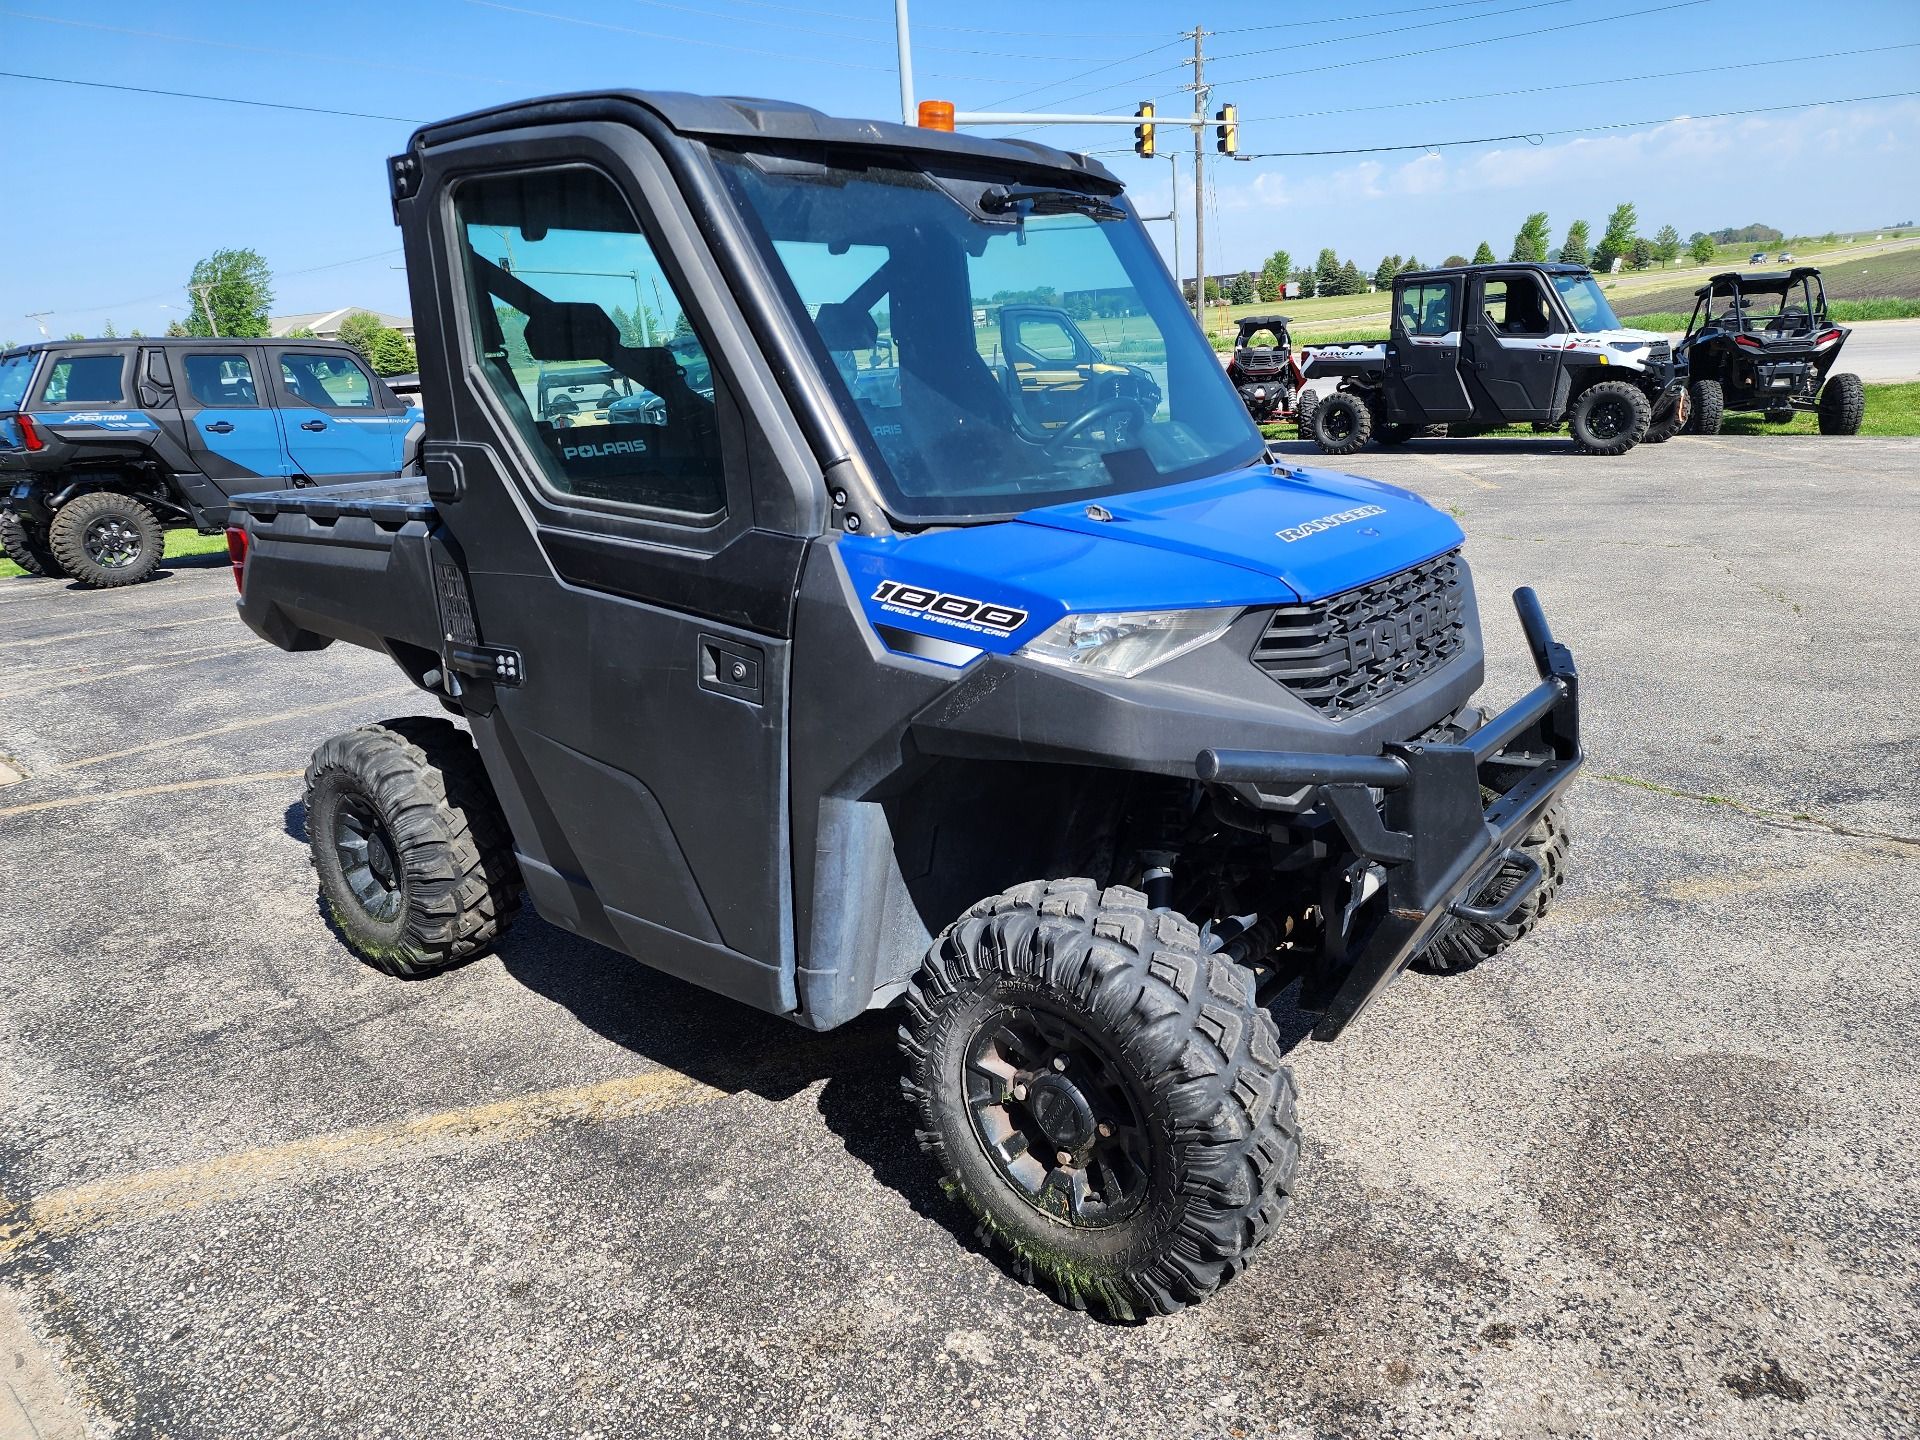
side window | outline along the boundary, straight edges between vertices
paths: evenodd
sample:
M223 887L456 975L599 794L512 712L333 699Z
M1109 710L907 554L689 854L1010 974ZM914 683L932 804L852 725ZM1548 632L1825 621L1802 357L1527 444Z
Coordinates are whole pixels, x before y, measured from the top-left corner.
M1548 335L1554 328L1551 309L1539 283L1532 275L1517 275L1486 279L1483 290L1483 308L1488 325L1499 335L1516 337L1538 337Z
M280 369L285 390L297 402L323 409L372 408L377 404L374 387L366 372L352 359L337 353L288 353L281 356Z
M1453 281L1402 286L1396 317L1397 323L1403 334L1424 336L1443 336L1455 329L1454 300L1455 287Z
M1024 317L1019 321L1018 340L1021 346L1046 360L1073 363L1077 357L1077 348L1071 335L1058 320L1042 317Z
M118 353L92 355L64 356L55 361L49 372L42 394L42 403L51 406L76 406L120 403L124 397L123 383L124 357Z
M187 389L196 402L208 408L234 408L253 407L259 404L253 370L249 359L242 354L197 351L185 354L183 361Z
M454 194L455 215L465 242L470 322L479 367L537 458L546 483L564 496L710 522L725 512L724 468L716 410L721 385L682 302L619 190L597 169L568 167L465 181Z

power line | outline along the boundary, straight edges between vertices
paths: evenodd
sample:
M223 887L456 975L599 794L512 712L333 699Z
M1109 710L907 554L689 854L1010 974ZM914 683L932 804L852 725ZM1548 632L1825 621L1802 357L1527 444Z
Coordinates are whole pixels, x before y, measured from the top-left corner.
M1490 4L1494 0L1449 0L1449 3L1424 5L1402 10L1375 12L1359 15L1343 15L1311 20L1293 20L1286 22L1251 26L1223 28L1210 33L1221 35L1249 33L1276 30L1293 30L1306 26L1320 25L1402 14L1418 13L1439 9L1465 8Z
M411 125L429 123L418 118L342 110L320 107L146 87L6 71L0 71L0 78L6 78L168 97L348 118L387 121Z
M1386 110L1468 102L1496 98L1505 98L1567 90L1701 75L1882 53L1898 50L1920 48L1920 42L1903 42L1892 45L1720 65L1587 81L1574 81L1502 91L1312 111L1301 111L1244 119L1242 124L1288 121L1378 112Z
M996 109L1040 93L1063 86L1130 62L1185 43L1183 39L1175 39L1063 79L1038 86L989 102L986 108ZM1130 80L1103 87L1084 94L1096 94L1123 85L1137 83ZM1184 68L1185 61L1150 73L1155 76L1168 70ZM1064 104L1085 95L1049 102L1053 104Z
M710 8L678 3L674 0L631 0L653 8L695 15L710 21L717 18L859 44L873 43L872 37L848 34L842 31L830 31L783 21L743 16L716 17ZM922 44L915 48L920 51L991 56L998 58L1058 60L1071 63L1098 57L1054 55L1032 56L999 51ZM1017 33L960 27L929 27L971 34L1013 35ZM1019 32L1038 38L1066 38L1060 35L1036 36L1031 32ZM1089 35L1082 38L1107 38Z
M173 43L197 45L234 51L361 67L389 72L424 74L503 85L513 83L500 78L425 67L402 65L291 49L244 44L204 37L172 34L112 25L92 21L0 9L0 15L35 22Z
M99 305L70 305L42 313L49 315L109 314L117 309L123 311L133 306L161 301L164 297L179 294L178 290L170 289L127 300ZM274 280L316 273L365 263L402 253L401 247L392 247L374 254L288 271L273 271Z
M1394 33L1398 34L1429 28L1436 28L1507 16L1544 8L1556 8L1569 4L1574 0L1530 0L1532 2L1497 11L1480 11L1476 13L1396 27ZM1218 57L1223 61L1298 50L1350 43L1359 39L1378 38L1374 36L1347 36L1322 39L1236 52Z

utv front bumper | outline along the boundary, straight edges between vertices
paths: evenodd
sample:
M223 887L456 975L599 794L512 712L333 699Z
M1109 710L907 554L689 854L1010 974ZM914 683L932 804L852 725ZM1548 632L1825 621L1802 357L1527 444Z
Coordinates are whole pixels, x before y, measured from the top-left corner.
M1323 1011L1313 1037L1332 1041L1446 925L1458 920L1499 923L1514 914L1543 879L1537 865L1520 847L1521 840L1584 762L1578 726L1578 677L1570 651L1554 640L1535 592L1523 586L1513 598L1541 680L1531 692L1457 743L1399 742L1372 756L1205 750L1195 760L1200 780L1235 787L1311 787L1355 857L1353 897L1343 916L1327 915L1327 967L1307 980L1303 1003ZM1529 872L1506 896L1484 907L1475 903L1509 862ZM1483 800L1484 783L1518 774L1490 804Z

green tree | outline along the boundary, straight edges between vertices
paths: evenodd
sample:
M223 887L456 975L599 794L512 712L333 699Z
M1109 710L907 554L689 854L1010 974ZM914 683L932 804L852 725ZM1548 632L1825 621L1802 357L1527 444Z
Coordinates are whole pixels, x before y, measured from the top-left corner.
M419 368L413 344L396 328L382 328L375 340L368 358L377 375L386 376L413 373Z
M1249 272L1243 271L1237 274L1231 282L1229 294L1230 302L1235 305L1249 305L1255 302L1258 297L1253 277Z
M1576 220L1569 225L1565 239L1558 255L1559 261L1563 263L1585 265L1590 260L1590 232L1588 221Z
M67 334L64 338L69 341L75 341L84 340L90 338L83 331L74 331Z
M507 352L509 365L516 368L531 368L535 364L525 338L528 317L509 305L495 305L496 317Z
M1339 282L1340 288L1337 293L1348 295L1357 295L1366 293L1366 278L1352 260L1347 260L1341 266L1339 272Z
M1604 272L1611 271L1615 260L1629 255L1638 227L1637 210L1631 203L1622 203L1611 212L1605 231L1594 253L1594 268Z
M1313 296L1317 294L1317 276L1316 271L1310 268L1302 267L1294 272L1291 278L1300 288L1302 296Z
M184 323L184 334L204 336L213 333L208 320L209 309L222 337L262 338L269 334L269 316L273 296L270 267L253 249L221 249L196 263L190 275L187 297L189 314Z
M184 322L176 318L170 320L164 333L168 337L186 337L193 333Z
M1340 262L1335 250L1329 247L1320 250L1315 263L1316 293L1322 295L1335 295L1343 293L1339 288L1340 272Z
M1425 268L1416 256L1410 256L1395 270L1396 275L1421 270Z
M364 358L371 359L373 348L384 328L376 316L364 311L355 310L343 318L338 327L337 338L348 344Z
M1448 256L1442 263L1444 268L1454 268L1470 263L1465 256L1456 253Z
M1496 259L1495 254L1487 242L1481 241L1475 252L1471 263L1478 264L1487 264L1494 263Z
M102 338L118 338L116 330L113 323L109 317L105 323L102 332Z
M1384 256L1375 270L1373 280L1377 289L1386 289L1391 285L1392 277L1400 270L1401 258L1398 254Z
M1695 265L1708 265L1715 259L1716 245L1711 235L1701 233L1695 235L1691 241L1689 251L1690 258Z
M314 331L309 327L305 325L291 328L283 338L290 339L313 339L317 337Z
M1293 266L1290 253L1282 248L1273 252L1262 265L1261 274L1263 282L1262 299L1276 300L1284 297L1284 287L1292 277Z
M1645 270L1651 267L1657 257L1657 248L1653 242L1641 237L1635 237L1628 248L1627 257L1628 268L1637 271Z
M1533 212L1527 216L1516 236L1510 260L1537 263L1547 260L1550 237L1547 212Z
M1656 259L1664 267L1670 265L1678 258L1681 250L1681 241L1678 232L1672 225L1662 225L1652 241Z

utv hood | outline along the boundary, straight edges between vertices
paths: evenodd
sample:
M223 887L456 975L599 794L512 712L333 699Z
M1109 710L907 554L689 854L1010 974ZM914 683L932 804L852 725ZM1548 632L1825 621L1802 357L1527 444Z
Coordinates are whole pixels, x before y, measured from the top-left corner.
M935 651L905 643L910 636L937 637L973 652L1009 653L1071 613L1275 605L1322 598L1391 575L1456 548L1464 537L1452 519L1405 490L1348 475L1261 465L1210 479L1094 501L1047 507L1006 522L888 537L842 537L837 548L868 619L888 647L935 657ZM971 658L949 650L951 664Z

